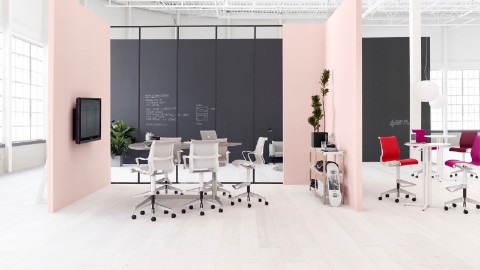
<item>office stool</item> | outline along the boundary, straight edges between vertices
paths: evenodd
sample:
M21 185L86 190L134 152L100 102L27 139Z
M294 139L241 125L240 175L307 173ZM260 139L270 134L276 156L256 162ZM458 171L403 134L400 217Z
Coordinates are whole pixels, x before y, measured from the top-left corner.
M478 134L476 131L462 131L459 142L459 146L457 147L451 147L448 151L453 152L461 153L462 155L462 161L466 161L465 160L466 153L470 151ZM461 168L450 173L450 177L453 178L453 176L458 176L458 173L463 172ZM474 172L470 172L470 176L473 177L475 176L478 180L478 174Z
M400 194L405 194L405 197L408 198L412 195L412 201L416 201L416 195L402 188L402 187L406 187L415 186L415 184L404 180L400 179L400 167L405 166L414 165L418 165L418 160L414 159L400 159L400 151L397 140L395 136L391 136L389 137L379 137L382 152L380 160L383 165L390 167L396 167L396 187L380 194L377 200L382 200L383 195L387 198L393 193L395 193L397 198L395 199L395 203L398 203L399 201Z
M174 153L173 161L174 163L177 176L178 178L178 166L180 166L182 160L181 157L181 153L183 152L181 149L181 137L159 137L160 142L161 141L169 141L174 142L173 155ZM160 194L160 191L163 190L165 191L165 194L168 194L169 189L170 190L174 191L174 194L178 194L183 195L183 191L173 186L172 182L169 179L168 174L164 174L163 178L156 181L156 183L160 185L156 190L156 194Z
M475 204L477 209L480 209L480 202L467 197L467 186L468 182L467 179L467 175L472 173L472 168L480 166L480 136L476 136L470 152L472 160L472 162L468 162L457 160L447 160L445 163L446 166L453 168L458 168L463 174L463 183L459 185L451 186L446 188L448 191L453 192L460 190L462 190L462 197L451 200L444 203L444 210L448 211L449 207L447 205L451 204L453 207L457 207L456 203L462 202L464 214L468 214L468 210L466 209L467 203Z
M233 165L237 166L241 166L246 168L247 176L247 181L241 184L233 185L233 189L240 189L246 187L246 192L243 193L231 198L231 203L232 207L235 203L234 202L235 198L240 203L242 198L246 197L248 204L249 209L252 206L250 202L250 198L257 198L259 202L264 201L265 205L269 204L266 198L258 194L251 192L251 176L254 171L256 166L259 165L264 164L263 151L265 142L269 139L265 137L259 137L255 150L256 151L243 151L242 154L244 158L243 160L237 160L233 161ZM252 155L255 158L252 161Z

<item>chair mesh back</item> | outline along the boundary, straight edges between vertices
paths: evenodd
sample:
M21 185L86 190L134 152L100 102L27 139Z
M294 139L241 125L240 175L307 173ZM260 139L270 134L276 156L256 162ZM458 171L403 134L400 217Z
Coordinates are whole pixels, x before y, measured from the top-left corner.
M263 164L264 162L263 153L264 155L264 148L265 142L269 139L266 137L259 137L257 141L257 142L254 153L255 159L254 163L257 164Z
M153 141L150 149L148 161L149 165L153 171L164 171L169 172L173 171L174 167L173 159L173 155L174 141ZM161 160L155 160L157 159L163 159Z
M227 143L227 138L217 139L218 143L219 141L218 152L220 156L219 159L220 164L223 166L225 166L227 161L226 156L228 150Z
M471 149L471 152L472 164L474 164L478 166L480 166L480 136L476 136L473 145Z
M205 140L201 141L193 140L192 139L190 147L190 157L189 161L190 163L189 167L191 172L199 170L214 170L214 171L218 170L219 165L218 148L218 140Z
M391 136L389 137L379 137L382 152L381 159L382 162L386 162L390 161L399 160L400 156L400 150L398 144L398 142L395 136Z
M416 142L419 143L427 143L427 137L425 137L426 133L425 130L421 129L415 129L411 131L414 133L415 133Z
M174 156L174 160L178 159L177 158L177 154L181 149L181 142L182 138L180 137L160 137L160 141L172 141L176 144L174 144L173 152Z
M478 134L476 131L463 131L461 134L460 141L459 143L461 148L471 148Z

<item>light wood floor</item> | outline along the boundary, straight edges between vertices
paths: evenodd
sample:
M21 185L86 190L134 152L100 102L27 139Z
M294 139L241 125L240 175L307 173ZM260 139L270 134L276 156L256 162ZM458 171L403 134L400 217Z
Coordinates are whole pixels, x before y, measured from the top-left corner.
M464 215L459 208L445 212L440 208L433 208L423 213L418 207L407 207L389 200L377 201L378 193L393 187L394 170L375 163L364 163L364 211L356 212L345 206L337 208L322 205L308 190L307 186L255 185L253 189L269 198L270 206L257 203L249 210L245 204L226 205L224 214L209 209L204 217L199 216L197 211L190 211L183 216L178 209L176 220L159 213L156 222L152 222L145 216L135 220L130 219L131 209L139 201L130 195L146 190L147 186L119 185L109 186L54 214L47 213L45 204L34 204L41 171L37 169L0 177L0 269L196 269L400 269L480 269L480 210L470 207L470 214ZM435 183L433 202L437 205L460 194L450 194L443 188L451 183ZM470 195L480 200L480 180L470 180ZM420 195L421 188L417 187L412 189ZM181 203L165 201L168 206Z

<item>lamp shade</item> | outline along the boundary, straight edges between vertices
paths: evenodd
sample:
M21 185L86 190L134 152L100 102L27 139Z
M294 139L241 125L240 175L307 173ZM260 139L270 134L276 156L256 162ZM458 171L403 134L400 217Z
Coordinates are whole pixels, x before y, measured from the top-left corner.
M415 86L414 91L415 95L420 101L425 102L429 102L434 100L438 97L439 93L439 89L437 85L434 82L427 80L419 82Z
M429 102L430 106L433 108L439 109L444 108L447 106L448 102L447 95L445 94L441 94L434 100Z

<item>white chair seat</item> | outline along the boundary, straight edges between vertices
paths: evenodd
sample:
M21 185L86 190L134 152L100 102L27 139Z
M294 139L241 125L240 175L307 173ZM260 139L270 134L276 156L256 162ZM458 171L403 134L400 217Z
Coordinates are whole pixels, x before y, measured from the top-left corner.
M235 166L238 167L238 166L249 167L253 167L253 162L244 160L235 160L231 163Z

